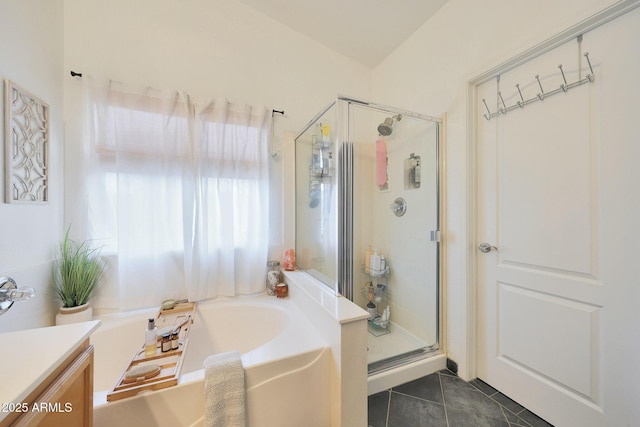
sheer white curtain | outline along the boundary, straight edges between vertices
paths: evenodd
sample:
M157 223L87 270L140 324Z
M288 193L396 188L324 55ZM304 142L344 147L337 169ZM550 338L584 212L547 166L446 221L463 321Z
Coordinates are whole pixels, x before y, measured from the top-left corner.
M84 77L86 119L84 149L84 189L85 204L78 203L86 217L87 236L104 244L103 253L109 256L112 266L109 282L102 290L98 301L106 308L128 309L156 305L166 298L187 298L197 300L223 295L247 294L262 291L267 254L268 216L269 209L268 160L269 116L265 109L231 104L225 100L195 104L189 95L177 91L135 90L119 84Z
M218 294L227 295L254 293L264 288L264 271L267 260L269 220L269 170L268 166L269 116L266 109L231 104L224 100L200 103L197 107L194 132L198 143L191 154L190 169L194 191L185 193L185 236L189 242L185 247L185 262L189 296L193 299L204 299Z

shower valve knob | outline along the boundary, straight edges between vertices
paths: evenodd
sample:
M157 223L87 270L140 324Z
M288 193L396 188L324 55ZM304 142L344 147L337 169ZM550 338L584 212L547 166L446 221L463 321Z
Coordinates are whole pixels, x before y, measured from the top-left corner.
M406 213L407 207L405 199L401 198L396 198L393 203L390 204L390 208L395 215L399 217L404 215Z

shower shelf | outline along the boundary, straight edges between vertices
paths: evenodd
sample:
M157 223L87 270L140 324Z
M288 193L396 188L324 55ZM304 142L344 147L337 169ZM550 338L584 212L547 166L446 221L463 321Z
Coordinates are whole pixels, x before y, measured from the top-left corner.
M369 321L367 327L368 325L368 332L377 337L391 333L389 326L383 327L377 324L375 320L373 321Z
M366 267L366 265L361 265L362 272L371 277L377 277L375 278L389 276L390 272L390 267L388 266L384 268L386 269L381 270L377 270Z
M309 173L311 177L320 179L333 176L334 172L334 168L332 164L333 159L332 154L332 149L333 143L329 141L323 141L314 135L312 138L312 156L311 163L309 167Z
M309 166L309 206L312 208L317 207L321 200L323 185L332 183L332 178L335 172L332 162L332 154L330 150L332 146L332 142L319 141L315 135L312 138L312 151L311 162Z
M386 296L387 284L378 283L375 285L371 284L374 288L374 294L375 296L373 301L376 305L376 317L372 320L368 320L368 331L375 336L381 336L391 332L389 328L390 322L382 323L382 312L389 304L387 294ZM369 300L369 286L360 288L362 295L365 300ZM388 269L386 269L388 275Z
M309 174L310 178L315 179L320 179L321 183L323 178L329 178L333 176L334 174L334 168L322 168L318 166L311 165L310 167L309 165Z

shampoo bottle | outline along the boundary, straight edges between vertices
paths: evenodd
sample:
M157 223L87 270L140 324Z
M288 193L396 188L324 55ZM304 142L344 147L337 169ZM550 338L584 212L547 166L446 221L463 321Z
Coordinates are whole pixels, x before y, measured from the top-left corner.
M155 325L155 320L152 318L148 318L148 328L145 332L145 355L150 356L155 355L157 347L157 329Z
M369 270L371 267L370 262L371 264L371 257L373 253L372 248L371 250L371 245L369 245L367 250L365 254L365 264L366 270Z
M380 257L377 251L377 249L374 249L374 253L371 255L370 268L371 270L375 272L379 272L380 270Z

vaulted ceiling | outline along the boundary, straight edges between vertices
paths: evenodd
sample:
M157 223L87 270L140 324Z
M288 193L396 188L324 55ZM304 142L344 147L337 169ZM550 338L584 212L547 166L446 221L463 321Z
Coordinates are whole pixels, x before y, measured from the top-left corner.
M448 0L237 0L242 3L356 61L373 68L391 53L432 16Z

